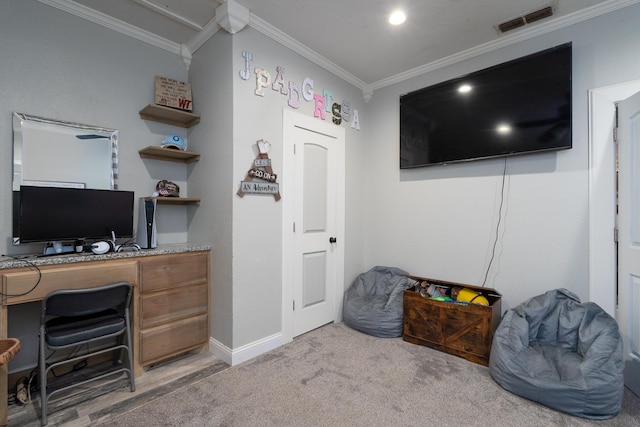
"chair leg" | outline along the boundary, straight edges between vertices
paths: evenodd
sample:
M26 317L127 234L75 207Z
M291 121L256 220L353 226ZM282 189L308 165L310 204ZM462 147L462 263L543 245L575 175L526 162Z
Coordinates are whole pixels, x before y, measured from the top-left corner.
M39 372L38 377L39 377L41 404L41 425L44 426L48 424L47 415L47 383L46 378L47 374L46 367L46 358L45 354L46 350L44 332L43 328L40 329L39 360Z
M125 356L126 356L124 347L119 349L120 350L114 351L113 364L113 366L117 366L120 363L124 364ZM121 334L117 339L117 345L122 346L126 345L125 344L125 334Z
M127 345L126 349L128 358L129 378L130 382L130 391L133 392L136 390L135 381L133 360L132 353L132 337L130 325L130 321L128 309L127 308L125 317L126 329L126 335Z

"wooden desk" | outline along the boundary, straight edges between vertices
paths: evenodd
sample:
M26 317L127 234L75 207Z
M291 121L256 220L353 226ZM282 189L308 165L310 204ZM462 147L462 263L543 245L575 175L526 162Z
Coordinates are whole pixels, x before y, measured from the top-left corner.
M18 304L41 301L49 292L59 289L72 289L98 286L117 281L127 281L133 285L132 313L134 376L142 374L144 367L176 355L200 348L208 348L209 334L209 268L210 250L206 248L201 250L171 251L146 251L139 253L112 254L106 259L93 255L54 260L57 264L40 264L48 261L39 261L36 268L31 266L0 268L2 299L0 307L0 339L7 338L8 322L8 306ZM0 425L7 424L8 369L6 364L0 367Z

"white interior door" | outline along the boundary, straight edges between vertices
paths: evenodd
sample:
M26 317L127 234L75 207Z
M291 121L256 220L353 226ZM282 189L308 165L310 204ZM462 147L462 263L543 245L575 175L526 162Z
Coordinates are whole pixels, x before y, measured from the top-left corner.
M315 118L289 112L285 112L284 150L291 155L290 161L285 160L287 175L282 174L287 190L282 199L288 201L283 210L284 231L291 230L291 236L283 240L283 329L284 341L336 320L340 319L342 296L344 288L344 131L341 127L323 122Z
M618 223L618 291L617 320L624 339L625 371L624 370L625 385L640 396L640 92L618 103Z
M334 173L337 163L334 137L318 133L305 128L296 127L294 131L295 142L295 200L294 239L295 244L294 273L294 337L333 321L335 308L336 266L335 246L339 237L342 241L343 236L336 236L336 182Z

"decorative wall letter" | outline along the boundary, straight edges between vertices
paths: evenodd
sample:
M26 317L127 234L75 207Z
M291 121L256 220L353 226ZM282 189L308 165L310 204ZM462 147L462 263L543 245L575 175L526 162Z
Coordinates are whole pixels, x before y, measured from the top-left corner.
M244 80L248 80L251 76L251 71L250 73L251 66L251 62L253 58L253 57L251 53L247 51L243 51L242 54L243 58L245 58L245 67L244 69L240 71L240 77Z
M325 108L325 99L322 95L317 94L315 95L314 96L315 103L314 112L314 117L318 117L324 120L326 119Z
M290 81L289 82L289 95L288 104L291 108L298 109L300 106L300 91L296 84L294 82Z
M307 101L312 101L314 97L314 90L313 86L314 84L313 80L307 77L303 80L302 87L302 94L303 98Z
M341 111L342 109L342 117L344 121L349 122L351 119L351 105L349 100L344 100L343 99Z
M339 125L342 123L341 106L341 105L337 103L333 103L332 106L332 120L334 124Z
M333 96L333 92L330 91L326 89L323 89L323 95L325 99L325 102L326 112L331 112L332 110L333 101L334 97Z
M329 116L335 125L342 125L350 122L351 129L360 130L360 126L358 110L353 109L350 100L344 100L340 103L336 102L333 91L323 88L321 94L316 92L314 88L314 79L305 76L300 86L295 82L286 80L285 66L276 66L276 74L274 79L266 69L255 67L253 71L255 75L255 95L265 97L265 88L270 86L272 90L286 96L288 107L295 109L301 108L302 100L309 102L314 102L314 117L324 120ZM242 80L250 80L253 57L251 52L243 50L241 55L244 59L243 69L239 70L239 75ZM276 176L261 171L258 166L251 172L250 177L269 181ZM270 181L271 186L264 187L260 184L243 183L247 188L251 187L254 191L249 192L263 191L266 187L271 191L277 183Z
M357 130L360 130L359 118L358 114L358 110L354 109L353 112L353 120L350 127Z
M256 85L255 94L260 96L264 96L264 88L269 86L271 82L271 76L269 72L265 70L256 67L254 71L256 75Z
M272 89L275 91L279 90L282 95L288 95L288 90L284 78L285 71L284 67L276 66L277 73L272 85Z

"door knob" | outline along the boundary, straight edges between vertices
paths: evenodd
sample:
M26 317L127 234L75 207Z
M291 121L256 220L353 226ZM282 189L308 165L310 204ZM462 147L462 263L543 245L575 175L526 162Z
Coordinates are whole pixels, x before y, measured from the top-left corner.
M330 237L329 240L330 243L336 243L337 241L338 240L334 237Z

